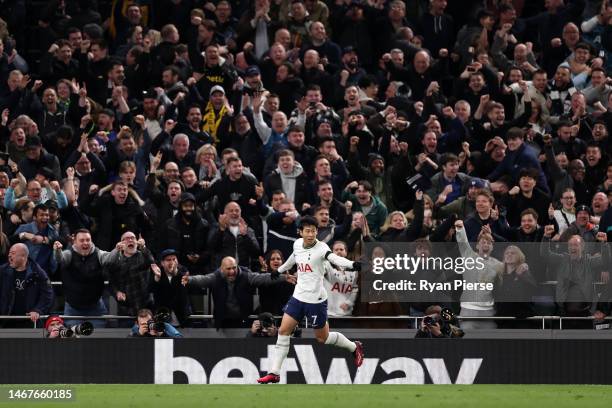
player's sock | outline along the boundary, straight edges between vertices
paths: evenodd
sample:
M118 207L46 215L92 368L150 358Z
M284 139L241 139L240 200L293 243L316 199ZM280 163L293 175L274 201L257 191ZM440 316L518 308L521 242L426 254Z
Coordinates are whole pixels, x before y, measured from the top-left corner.
M327 339L326 338L325 344L332 345L341 348L345 349L351 352L354 352L356 348L356 344L345 337L342 333L338 332L330 332Z
M276 347L275 345L276 352L274 356L271 368L268 372L279 375L282 364L286 357L288 353L290 345L290 336L284 335L279 334L277 338Z

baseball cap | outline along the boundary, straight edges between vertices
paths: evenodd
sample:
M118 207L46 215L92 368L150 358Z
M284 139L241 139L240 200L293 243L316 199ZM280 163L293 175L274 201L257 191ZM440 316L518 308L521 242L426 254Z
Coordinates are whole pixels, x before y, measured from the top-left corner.
M112 118L116 117L115 116L115 114L113 110L107 108L100 111L99 115L104 114Z
M62 324L60 325L64 325L64 320L59 316L50 316L46 321L44 326L47 331L49 327L52 323L56 322Z
M181 194L181 195L179 203L181 204L188 201L196 202L195 196L192 194L188 192L185 192Z
M40 137L36 136L30 136L26 141L26 146L25 144L26 149L31 148L37 147L41 147L42 145L42 143Z
M37 168L36 175L44 176L47 180L51 181L56 180L56 177L52 170L48 167L45 166L38 169Z
M57 210L59 209L58 204L56 200L48 200L43 204L49 209L53 209Z
M142 94L143 99L157 99L158 97L158 95L154 88L150 88L148 89L143 91Z
M376 160L380 160L384 162L385 161L383 157L379 154L375 153L369 153L368 156L368 166L369 166Z
M173 255L177 255L178 253L176 250L172 249L164 249L160 254L160 260L164 260L167 257Z
M591 211L589 207L585 205L578 205L576 209L576 214L577 214L582 211L586 211L590 216L591 212Z
M253 66L249 66L246 70L245 73L247 77L259 75L261 74L259 67L252 65Z
M487 182L484 180L480 178L473 178L470 183L469 186L471 187L475 187L480 189L482 188L486 188L487 186Z
M347 46L342 49L342 55L344 55L350 53L356 52L356 51L355 47L351 46Z
M212 87L209 94L209 95L213 96L211 95L216 92L220 92L225 95L225 91L223 87L219 85L216 85Z

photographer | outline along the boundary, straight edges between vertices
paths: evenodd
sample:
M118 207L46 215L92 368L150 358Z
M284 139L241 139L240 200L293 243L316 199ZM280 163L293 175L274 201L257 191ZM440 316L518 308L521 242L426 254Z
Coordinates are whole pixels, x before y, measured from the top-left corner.
M249 332L248 331L247 337L274 337L277 335L278 329L276 322L273 315L267 311L263 313L259 314L257 319L253 321L252 325Z
M130 337L174 337L176 338L183 337L179 331L167 322L163 321L163 317L158 314L154 316L150 309L140 309L137 315L137 319L131 331Z
M47 338L68 338L73 337L88 336L93 333L94 328L92 323L86 321L78 325L73 326L70 328L66 327L63 319L59 316L50 316L46 321L44 326L45 330L44 336Z
M425 312L425 316L421 321L421 326L414 338L460 338L464 336L463 329L459 328L456 316L450 309L435 305L427 308Z
M61 333L62 329L66 329L65 324L64 326L64 321L61 317L57 316L50 316L46 321L44 326L45 330L45 337L50 338L59 338Z

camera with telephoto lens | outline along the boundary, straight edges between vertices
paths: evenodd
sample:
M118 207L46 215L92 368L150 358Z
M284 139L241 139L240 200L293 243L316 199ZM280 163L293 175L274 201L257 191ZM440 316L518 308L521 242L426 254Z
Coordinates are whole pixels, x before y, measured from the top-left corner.
M170 314L169 310L164 309L160 309L153 317L153 318L147 321L148 332L154 331L160 333L165 333L165 324L170 320Z
M94 325L90 322L86 321L80 324L74 325L69 328L62 326L59 330L59 338L69 338L75 336L88 336L92 334L94 330Z

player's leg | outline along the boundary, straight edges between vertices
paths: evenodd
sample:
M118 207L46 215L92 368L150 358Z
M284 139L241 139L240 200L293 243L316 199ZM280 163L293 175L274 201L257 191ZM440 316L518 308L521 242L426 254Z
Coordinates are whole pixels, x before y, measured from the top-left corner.
M358 367L362 365L364 355L362 344L358 341L351 341L339 332L329 332L329 324L327 321L327 302L323 302L319 307L313 307L312 310L314 310L313 315L307 314L308 318L315 318L315 322L313 325L316 338L318 342L342 348L349 351L354 354L355 359L355 363ZM319 324L315 323L318 319Z
M284 313L278 333L276 348L276 353L274 357L270 371L271 373L278 374L283 363L289 351L291 334L292 334L299 322L289 314Z
M258 379L258 383L264 384L271 383L278 383L280 379L279 375L282 364L288 354L290 343L290 337L301 319L303 315L302 303L292 297L286 305L285 310L278 333L274 356L273 356L270 368L267 375Z

